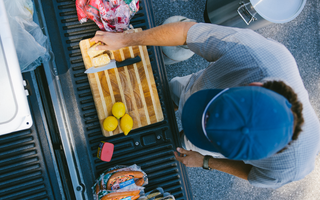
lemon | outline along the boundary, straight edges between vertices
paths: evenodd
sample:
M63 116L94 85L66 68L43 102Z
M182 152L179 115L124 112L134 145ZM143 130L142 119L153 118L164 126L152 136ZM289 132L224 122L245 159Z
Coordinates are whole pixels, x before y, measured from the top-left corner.
M133 120L130 115L126 114L121 118L120 122L120 126L126 136L132 129L133 125Z
M125 105L121 102L117 102L113 105L112 110L112 114L118 119L120 119L123 115L124 117L125 111Z
M118 124L118 120L113 116L109 116L104 120L103 125L104 129L107 131L113 131L117 128Z

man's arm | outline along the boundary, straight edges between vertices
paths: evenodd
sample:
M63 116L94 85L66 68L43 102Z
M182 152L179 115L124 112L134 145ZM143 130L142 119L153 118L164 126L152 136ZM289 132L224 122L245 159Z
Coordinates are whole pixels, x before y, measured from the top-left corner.
M96 50L116 50L124 47L131 46L141 45L154 46L173 46L182 45L186 43L187 34L190 27L197 23L194 22L177 22L163 25L140 32L136 33L113 33L101 31L97 31L95 35L90 41L97 42L102 42L106 45L99 45Z
M238 177L243 179L248 180L248 176L250 171L252 167L252 165L246 164L242 161L238 161L225 159L210 158L209 161L209 166L210 168L218 170ZM197 152L193 151L188 151L182 148L177 148L177 151L180 152L180 157L177 152L174 152L175 154L176 159L188 167L202 167L203 163L204 156Z

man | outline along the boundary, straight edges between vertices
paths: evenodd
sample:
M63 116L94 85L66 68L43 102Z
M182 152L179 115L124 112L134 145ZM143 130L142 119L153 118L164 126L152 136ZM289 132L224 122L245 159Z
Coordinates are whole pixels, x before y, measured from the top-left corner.
M105 43L97 49L117 49L127 46L139 45L172 46L187 44L190 49L210 62L209 66L203 70L185 77L177 77L171 80L170 87L173 101L178 105L184 131L183 143L186 149L176 148L180 155L175 152L176 159L189 167L202 167L206 169L216 169L247 180L253 185L259 187L277 188L292 181L300 180L313 170L316 156L319 151L320 131L319 121L310 103L296 64L294 58L284 46L274 41L265 38L250 30L218 26L218 25L187 22L179 22L161 26L138 33L127 34L119 33L109 33L98 31L92 40Z

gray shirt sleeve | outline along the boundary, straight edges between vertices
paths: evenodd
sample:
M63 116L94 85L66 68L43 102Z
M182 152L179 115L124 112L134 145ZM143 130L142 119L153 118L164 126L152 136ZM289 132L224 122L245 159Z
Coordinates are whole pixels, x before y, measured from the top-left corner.
M241 29L222 26L211 24L207 24L199 23L192 26L189 30L187 36L187 44L190 49L191 50L205 59L210 62L216 61L235 47L239 48L239 46L246 46L246 41L260 43L262 39L264 43L267 39L249 29Z
M203 24L199 23L194 25L189 29L187 37L187 44L190 49L191 50L205 59L210 62L216 61L218 59L231 49L234 45L238 44L232 42L235 38L237 31L226 27L217 26L209 24ZM201 31L199 31L198 27L201 27ZM224 39L229 38L227 41Z
M254 165L248 175L248 180L250 184L256 186L256 187L271 188L275 189L280 187L287 183L291 182L291 181L295 180L296 175L297 171L296 160L294 150L286 151L268 158L262 160L252 161L245 161L246 164Z

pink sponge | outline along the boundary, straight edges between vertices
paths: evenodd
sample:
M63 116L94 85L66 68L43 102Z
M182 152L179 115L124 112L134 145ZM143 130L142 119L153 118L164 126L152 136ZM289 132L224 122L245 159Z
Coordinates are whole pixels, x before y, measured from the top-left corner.
M109 162L111 160L113 153L114 149L114 145L111 143L106 142L102 141L99 144L99 146L97 152L97 157L103 161Z

